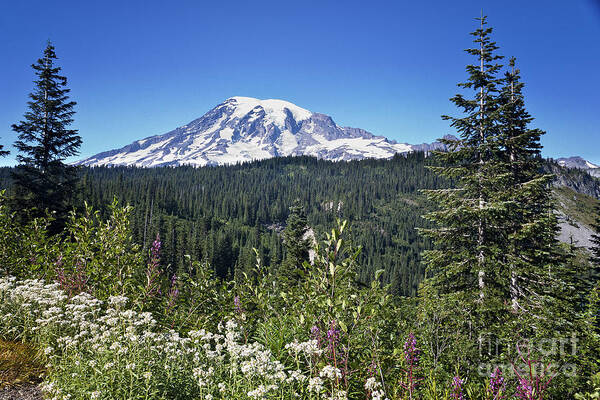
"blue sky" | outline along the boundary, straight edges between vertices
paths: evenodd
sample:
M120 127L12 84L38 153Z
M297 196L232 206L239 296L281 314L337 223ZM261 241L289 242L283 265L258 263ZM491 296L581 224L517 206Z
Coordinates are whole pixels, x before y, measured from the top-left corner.
M17 137L9 126L22 118L34 76L30 66L40 56L48 38L54 43L76 105L75 125L82 137L81 157L124 145L147 136L164 133L198 117L231 95L285 99L307 109L331 115L339 125L359 127L401 142L416 143L429 142L452 131L439 115L458 112L448 100L457 92L456 84L466 78L465 65L472 60L462 50L471 45L470 31L474 30L481 8L488 16L502 55L517 57L522 73L528 110L536 119L534 126L546 130L544 155L553 157L579 155L600 165L600 4L599 0L545 1L460 1L415 2L397 1L196 1L3 1L0 19L2 61L0 68L0 143L9 147ZM5 165L14 163L14 154L0 162Z

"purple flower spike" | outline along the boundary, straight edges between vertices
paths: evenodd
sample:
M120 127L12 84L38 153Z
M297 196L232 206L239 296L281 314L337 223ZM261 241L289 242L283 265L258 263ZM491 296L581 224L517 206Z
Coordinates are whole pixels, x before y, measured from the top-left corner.
M168 303L167 308L170 312L175 305L179 295L179 291L177 287L177 276L174 274L171 280L170 291L169 289L168 298Z
M497 367L495 371L491 374L490 381L490 385L488 391L490 396L492 400L499 400L504 399L503 393L505 389L505 382L501 370Z
M239 296L235 296L234 299L234 310L236 314L241 314L243 313L243 309L241 305L241 301Z
M160 258L160 251L162 244L160 240L159 234L158 233L155 240L154 240L151 248L152 258L158 261Z
M335 354L336 348L339 342L340 331L336 328L336 323L334 319L330 324L330 328L327 332L327 334L328 346L331 354Z
M148 261L146 273L145 296L147 298L153 298L161 295L160 284L160 276L161 272L160 267L160 255L161 243L159 235L158 233L150 251L150 260ZM173 282L171 282L171 286L173 286Z
M464 400L464 396L462 386L464 382L458 375L453 378L452 385L451 398L457 400Z
M417 364L419 360L419 354L420 350L417 347L417 342L415 336L411 332L405 341L404 348L405 358L408 364L411 365Z
M318 340L320 337L320 329L315 325L314 324L311 328L310 333L311 331L311 336L314 340Z
M418 376L419 364L418 366L420 350L417 347L417 342L413 333L410 333L407 338L404 345L404 354L406 363L406 367L404 369L405 376L400 383L401 387L405 390L409 400L412 400L419 383L422 379Z
M312 339L317 341L317 346L320 350L322 343L322 341L321 332L317 325L313 325L311 328L310 333Z

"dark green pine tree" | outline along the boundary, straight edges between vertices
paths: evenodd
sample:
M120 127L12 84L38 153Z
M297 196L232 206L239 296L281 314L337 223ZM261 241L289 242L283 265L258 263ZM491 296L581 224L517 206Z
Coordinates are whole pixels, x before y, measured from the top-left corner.
M3 145L0 145L0 157L3 157L8 155L9 153L9 151L3 150Z
M55 213L56 221L53 227L55 233L61 229L72 201L77 182L76 168L63 163L66 158L77 154L82 141L76 130L67 128L73 121L75 101L69 101L66 77L59 75L61 68L54 65L57 57L52 44L49 41L43 55L32 67L37 77L34 91L29 95L28 110L24 116L24 120L12 125L12 129L19 134L15 146L19 152L16 159L19 163L13 175L16 188L15 193L17 206L20 210L35 209L34 215L49 211Z
M586 350L595 346L594 334L589 328L590 315L587 304L593 307L593 287L590 283L587 267L575 257L572 248L566 248L558 240L559 227L551 187L553 176L542 173L540 136L545 132L528 127L533 119L526 110L522 90L523 86L513 57L509 63L500 97L499 138L503 148L503 157L508 166L504 198L509 212L507 220L509 230L508 243L504 264L510 284L511 319L505 325L503 335L505 343L512 343L513 353L508 357L515 357L515 343L529 338L535 341L576 337L581 341L581 349L576 356L567 352L557 352L543 355L547 362L552 361L563 364L568 363L576 364L578 369L587 370L597 357Z
M557 230L556 221L552 212L549 186L552 176L541 173L540 138L545 132L536 129L529 129L528 125L534 120L526 110L522 90L524 85L520 80L520 72L516 67L515 57L509 60L509 70L505 73L504 86L500 95L501 105L499 121L500 127L500 140L503 147L504 160L508 166L504 197L511 215L508 222L510 231L509 244L506 254L510 284L511 306L514 311L531 312L530 307L537 302L541 295L540 288L534 288L533 282L539 281L538 270L557 260L553 250L557 244L556 236ZM527 307L524 302L530 303Z
M508 167L502 193L508 215L506 226L508 234L508 243L502 263L506 266L504 279L510 282L510 301L515 325L507 325L506 333L513 337L529 337L533 335L547 335L561 332L565 334L572 330L576 312L573 300L577 298L578 274L557 238L559 227L553 204L551 187L552 175L542 173L542 166L540 137L546 132L528 127L533 119L526 110L520 77L515 60L511 57L500 96L499 121L499 136L504 164Z
M426 284L432 286L440 297L447 297L461 305L466 334L475 339L474 335L489 334L496 337L503 326L509 288L503 265L504 254L507 244L506 223L507 213L502 191L506 180L506 164L501 155L498 123L500 103L499 88L502 80L497 76L501 66L497 61L503 57L496 54L497 46L491 39L492 28L486 27L486 17L481 16L479 28L473 32L475 47L465 51L475 57L476 62L466 67L468 80L457 85L473 94L469 99L459 94L450 99L464 114L460 117L443 116L459 134L459 139L443 141L450 146L451 151L435 153L437 165L431 168L440 175L456 182L456 188L426 191L427 197L438 205L438 210L424 216L436 226L421 231L433 240L434 249L423 253L429 279Z
M290 208L290 212L284 232L283 237L286 253L285 257L280 268L279 275L283 282L292 285L296 283L301 277L304 270L303 263L309 261L309 251L311 247L311 243L310 239L305 237L308 230L307 218L303 207L297 199Z

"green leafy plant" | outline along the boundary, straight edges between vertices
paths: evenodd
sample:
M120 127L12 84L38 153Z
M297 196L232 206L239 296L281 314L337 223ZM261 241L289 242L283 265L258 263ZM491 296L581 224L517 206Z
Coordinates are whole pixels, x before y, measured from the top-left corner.
M598 373L592 376L591 376L587 383L590 389L585 392L579 392L575 394L575 400L595 400L600 399L600 373Z

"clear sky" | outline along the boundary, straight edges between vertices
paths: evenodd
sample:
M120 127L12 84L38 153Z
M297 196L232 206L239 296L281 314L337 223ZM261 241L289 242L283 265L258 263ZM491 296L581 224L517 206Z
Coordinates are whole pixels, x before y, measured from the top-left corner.
M544 155L552 157L579 155L600 165L600 0L542 1L535 0L469 1L315 1L111 1L3 1L0 10L0 49L3 59L0 65L0 143L10 148L16 137L9 126L22 118L34 76L30 65L40 56L48 38L54 43L76 107L75 125L82 137L81 157L124 145L147 136L164 133L193 120L230 96L285 99L312 111L328 114L340 125L358 127L401 142L415 143L430 142L452 131L439 115L458 112L448 100L457 92L456 84L466 78L465 65L472 60L462 50L471 45L471 32L482 9L488 16L502 55L517 57L524 82L527 108L536 119L534 126L546 130ZM14 152L0 164L14 163Z

